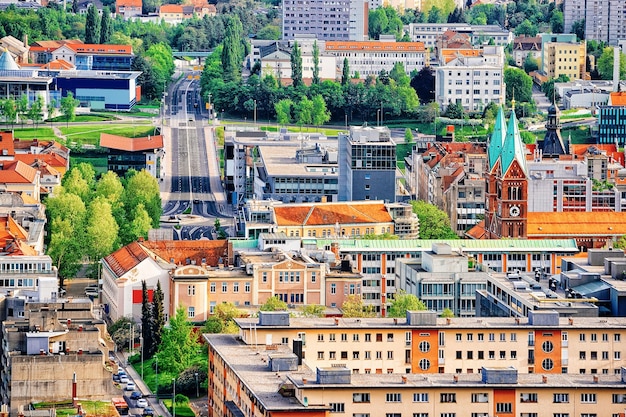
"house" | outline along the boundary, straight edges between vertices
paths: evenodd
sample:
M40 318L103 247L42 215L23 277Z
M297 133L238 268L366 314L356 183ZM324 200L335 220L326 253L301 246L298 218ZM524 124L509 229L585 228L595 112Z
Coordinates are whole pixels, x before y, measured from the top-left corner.
M183 11L183 5L175 4L162 4L159 9L159 17L167 23L172 24L178 24L182 22L185 17Z
M524 35L520 35L515 38L513 42L513 56L518 67L522 68L527 57L530 56L539 64L541 60L542 42L540 36L535 36L533 37Z
M116 0L116 14L121 16L125 19L133 18L137 16L142 14L142 0Z
M108 170L116 172L122 178L128 170L133 169L137 171L146 170L155 178L160 179L164 174L162 170L161 160L164 156L163 135L156 135L138 138L130 138L109 134L102 133L100 139L100 147L108 149L107 162L108 160Z

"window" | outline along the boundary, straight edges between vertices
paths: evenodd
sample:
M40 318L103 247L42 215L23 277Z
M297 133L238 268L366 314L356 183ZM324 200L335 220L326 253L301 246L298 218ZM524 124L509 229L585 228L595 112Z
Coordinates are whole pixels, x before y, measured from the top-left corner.
M360 352L358 351L353 351L353 359L354 359L358 360L359 358L359 356Z
M597 402L595 393L582 393L581 396L581 403L595 403Z
M553 351L554 347L553 343L550 341L544 341L542 344L542 348L545 353L549 353Z
M456 351L456 359L462 359L462 351Z
M210 282L210 291L211 293L215 293L216 291L216 283L212 282L211 284Z
M430 361L427 359L421 359L419 362L419 366L422 371L425 371L429 369L430 367Z
M484 403L488 402L488 394L486 393L472 393L471 396L471 402L474 403Z
M262 272L262 282L265 283L267 282L267 272Z
M359 335L357 334L353 334L353 340L354 342L358 342L359 340Z
M413 402L420 402L425 403L429 402L429 397L428 393L414 393L413 396Z
M189 285L188 288L188 296L194 296L195 294L195 285Z
M495 340L495 334L493 333L489 333L489 340L490 342L494 342Z
M569 403L569 394L565 393L555 393L557 394L553 394L553 402L556 403Z
M319 351L318 350L317 355L318 360L323 360L324 358L324 353L323 351Z
M330 351L329 354L329 359L331 360L335 360L336 358L336 352L334 351Z
M226 293L228 289L228 285L227 282L223 282L222 285L222 293Z
M251 287L251 286L249 282L245 282L244 285L244 292L246 293L250 293Z
M512 403L496 403L496 412L499 413L508 413L508 414L512 413Z
M579 336L579 339L581 342L585 342L585 334L583 333L582 332Z
M393 351L388 351L387 354L387 359L393 359Z
M429 413L413 413L413 417L429 417L428 414Z
M239 291L239 282L234 282L233 285L233 291L234 293L238 293Z
M323 343L324 339L324 335L322 334L318 334L317 336L317 340L320 341L322 341Z
M344 413L345 411L345 404L343 403L330 403L330 412L333 413Z
M386 417L401 417L401 413L386 413Z
M549 371L553 369L554 367L554 363L552 359L547 358L542 361L542 368L547 371Z
M311 272L311 282L314 283L316 282L316 272Z
M341 359L343 360L347 360L348 358L348 352L346 351L342 351L341 354Z
M347 342L347 333L342 333L341 336L341 341L343 342Z
M365 342L371 342L371 334L367 333L365 335Z
M378 359L382 359L382 351L376 351L376 357L377 361Z
M194 318L195 316L195 307L188 307L188 318Z
M456 403L456 394L454 393L441 393L440 396L440 402L443 403Z
M419 344L419 346L420 352L425 353L429 352L430 350L430 343L427 341L421 341Z
M597 342L597 335L596 333L592 333L591 336L591 342Z
M336 294L336 285L337 284L333 283L332 282L330 290L331 294Z
M614 354L614 359L617 360L621 360L621 352L619 351L615 351Z
M482 333L478 333L478 341L484 341L484 334Z
M356 403L369 403L370 401L370 394L368 393L353 393L353 402Z
M334 342L336 341L336 335L333 333L332 332L329 336L329 341Z
M537 403L538 401L538 394L536 393L521 393L520 396L520 402L523 403Z
M586 353L585 351L581 351L580 353L579 351L579 359L584 360L586 359Z
M401 393L387 393L386 396L386 402L401 402Z
M620 342L621 336L620 334L614 334L614 341L616 342Z
M371 358L371 351L365 351L365 358L366 360L370 360Z

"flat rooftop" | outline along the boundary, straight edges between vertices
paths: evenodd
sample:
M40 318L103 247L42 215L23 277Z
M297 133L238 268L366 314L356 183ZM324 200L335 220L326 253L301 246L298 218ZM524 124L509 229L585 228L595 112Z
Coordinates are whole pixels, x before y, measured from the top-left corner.
M338 176L338 164L298 163L296 160L296 151L300 149L299 143L288 142L283 146L274 146L262 145L258 146L259 153L264 163L267 174L274 177L278 176L283 177L320 177L325 176L334 177Z

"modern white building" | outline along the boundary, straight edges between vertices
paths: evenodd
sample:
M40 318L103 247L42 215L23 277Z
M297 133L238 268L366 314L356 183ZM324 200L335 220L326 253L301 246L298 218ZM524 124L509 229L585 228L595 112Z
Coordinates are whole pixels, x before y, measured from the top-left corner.
M505 98L504 69L504 55L503 48L499 46L485 46L481 55L468 57L459 56L444 66L437 68L436 72L435 93L437 103L444 109L451 103L461 103L466 110L479 111L492 101L497 104L504 103Z
M318 39L331 40L362 40L367 39L368 26L367 21L369 6L368 0L339 0L335 1L317 0L283 0L282 29L282 39L286 40L291 39L300 34L311 34L316 35Z
M565 33L571 33L573 24L584 20L585 28L585 39L590 40L602 41L610 45L618 45L620 40L626 39L626 2L623 0L564 0L563 4L564 22L564 27Z
M590 108L594 109L607 104L610 94L613 90L613 81L603 80L576 80L565 83L555 83L555 87L556 91L561 98L561 102L565 109L576 108Z
M498 25L472 25L465 23L413 23L408 25L404 26L404 31L408 33L411 40L417 42L423 42L428 47L435 47L437 39L440 35L449 30L469 35L471 40L472 44L477 45L487 44L492 38L496 46L505 46L513 42L514 36L512 32L502 28Z

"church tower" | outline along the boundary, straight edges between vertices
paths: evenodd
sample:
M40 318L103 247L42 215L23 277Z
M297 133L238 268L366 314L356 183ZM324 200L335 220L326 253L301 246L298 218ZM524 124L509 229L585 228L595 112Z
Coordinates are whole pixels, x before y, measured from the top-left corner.
M560 129L562 128L559 119L559 111L554 101L548 110L548 117L546 125L546 133L543 141L539 141L538 147L541 152L543 157L558 157L558 155L569 154L569 144L563 142Z
M527 238L527 201L528 191L526 160L526 148L521 138L515 114L512 110L508 125L504 129L505 123L502 107L500 109L496 121L496 125L490 140L488 151L489 171L486 176L486 181L485 238L489 239L510 238Z

